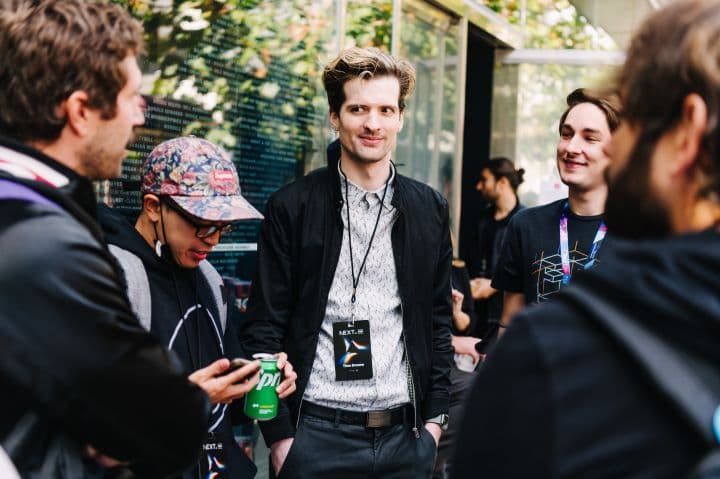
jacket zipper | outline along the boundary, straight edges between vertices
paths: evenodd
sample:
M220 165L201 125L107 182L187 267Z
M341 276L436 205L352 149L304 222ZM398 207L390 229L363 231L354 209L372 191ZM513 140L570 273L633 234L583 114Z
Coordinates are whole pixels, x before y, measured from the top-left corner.
M302 404L304 399L304 391L299 403L297 416L296 423L296 429L295 433L297 434L297 431L299 427L299 424L301 417Z
M408 381L410 398L412 403L414 419L412 430L416 439L420 439L420 433L417 426L417 414L416 397L413 374L412 373L412 367L410 359L409 350L407 346L405 331L404 330L402 335L403 339L403 344L405 349L406 361L406 372ZM401 317L404 317L403 305L401 299L400 309L401 307Z
M410 398L412 403L413 411L413 425L412 430L416 439L420 439L420 432L418 428L416 394L409 350L407 346L404 317L404 305L402 297L402 293L400 293L400 301L401 319L403 323L403 331L402 336L406 359L406 372ZM397 218L391 234L391 241L394 246L394 235L396 232L395 228L397 227L401 220L402 210L397 205L398 214L398 218ZM402 265L402 257L400 260L398 265L397 257L394 253L394 257L397 271L401 271ZM394 196L392 200L396 200L397 196ZM400 288L400 284L398 284L399 290Z

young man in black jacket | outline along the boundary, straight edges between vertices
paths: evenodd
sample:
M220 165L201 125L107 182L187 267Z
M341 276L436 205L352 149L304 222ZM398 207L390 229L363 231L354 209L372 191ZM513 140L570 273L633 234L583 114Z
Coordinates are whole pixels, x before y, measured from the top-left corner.
M245 349L271 352L286 350L298 374L298 393L288 401L289 410L275 421L273 434L265 436L271 446L273 472L289 478L346 477L418 478L430 476L442 427L447 424L449 373L452 357L450 335L451 313L451 251L447 201L429 187L399 174L389 158L402 125L405 100L414 88L414 70L410 64L374 49L351 48L325 67L323 78L330 106L330 121L340 140L328 150L328 165L277 191L268 202L260 234L258 276L254 284L243 336Z
M483 368L471 394L455 464L455 478L495 477L510 478L601 478L608 477L669 479L687 477L709 446L667 398L662 397L647 374L594 317L614 314L672 344L707 379L705 383L720 398L720 301L720 233L720 122L720 3L713 0L681 0L652 15L635 34L617 83L623 105L623 121L610 142L613 160L607 171L609 190L605 213L608 226L616 235L637 239L634 243L618 245L604 264L580 277L552 301L519 314ZM600 305L608 310L597 313L590 304Z
M118 177L133 128L143 123L143 101L138 92L141 76L135 57L142 51L142 28L118 6L75 0L50 0L42 2L10 2L0 14L0 131L9 137L0 140L0 260L0 388L3 398L0 413L0 440L23 477L62 478L102 477L107 466L124 464L149 477L163 477L193 464L210 417L207 394L187 380L173 355L141 327L131 310L121 282L119 268L108 251L95 216L95 195L90 181Z

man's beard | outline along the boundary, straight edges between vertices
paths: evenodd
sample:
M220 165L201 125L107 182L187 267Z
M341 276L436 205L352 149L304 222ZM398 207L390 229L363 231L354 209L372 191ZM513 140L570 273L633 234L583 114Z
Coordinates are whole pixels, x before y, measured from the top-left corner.
M608 185L608 194L605 210L605 219L609 232L614 235L631 239L657 238L669 236L672 232L672 228L669 213L663 205L663 201L655 191L650 181L650 160L654 147L654 142L644 142L641 135L632 152L625 169L619 173L613 181L608 180L606 171L606 177ZM650 144L650 146L642 148L637 145Z

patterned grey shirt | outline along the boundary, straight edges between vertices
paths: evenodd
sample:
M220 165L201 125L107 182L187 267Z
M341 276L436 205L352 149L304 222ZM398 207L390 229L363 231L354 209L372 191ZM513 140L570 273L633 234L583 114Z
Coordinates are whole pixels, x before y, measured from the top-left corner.
M393 193L392 181L396 173L393 169L377 230L356 290L355 320L369 320L372 358L373 378L364 380L336 381L332 334L334 321L350 321L352 314L352 283L346 206L341 210L344 226L342 244L338 263L330 290L324 319L321 327L316 353L304 399L322 406L356 411L381 410L406 404L410 401L403 339L401 304L391 241L391 231L397 217L397 211L391 204ZM348 181L348 199L350 210L353 257L356 276L364 257L377 217L385 185L376 191L368 192ZM340 171L342 192L345 198L345 177Z

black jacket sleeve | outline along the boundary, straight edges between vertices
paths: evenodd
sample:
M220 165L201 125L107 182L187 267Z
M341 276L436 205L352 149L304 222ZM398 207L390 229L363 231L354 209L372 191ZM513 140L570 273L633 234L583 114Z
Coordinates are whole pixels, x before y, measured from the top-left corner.
M423 406L423 419L431 418L440 414L449 412L449 393L450 381L449 376L453 360L453 349L451 339L452 312L451 272L452 251L447 204L443 199L443 213L441 234L443 235L440 245L433 284L432 342L433 348L431 370L431 388Z
M26 398L25 407L37 413L82 445L90 444L104 454L131 463L133 468L151 477L162 477L194 464L207 427L209 405L207 396L184 377L174 356L140 326L131 311L107 252L85 229L65 215L53 213L24 220L4 228L0 234L0 251L4 252L0 272L0 349L4 352L0 365L0 383ZM2 422L7 424L15 418L5 417Z
M292 279L290 221L288 212L275 197L271 197L266 208L258 240L258 270L249 300L247 316L240 335L243 348L251 355L257 353L276 353L284 350L283 342L287 325L295 302ZM266 441L270 445L282 439L294 436L294 429L287 405L284 401L280 401L277 417L270 421L262 421L261 428Z

